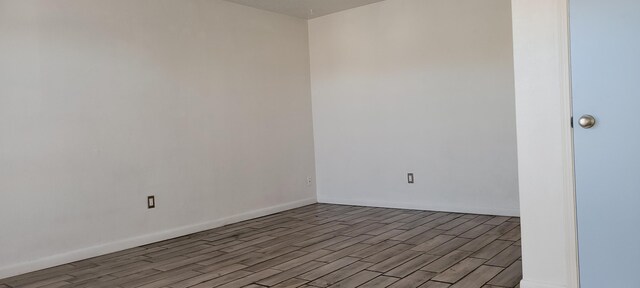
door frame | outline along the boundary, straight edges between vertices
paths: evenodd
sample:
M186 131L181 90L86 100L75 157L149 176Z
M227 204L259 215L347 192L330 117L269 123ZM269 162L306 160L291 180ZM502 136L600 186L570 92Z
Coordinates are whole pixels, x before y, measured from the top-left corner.
M569 36L569 0L512 0L514 48L514 66L516 89L516 110L518 142L518 152L523 252L523 275L522 288L579 288L579 275L573 143L573 130L571 126L572 111Z

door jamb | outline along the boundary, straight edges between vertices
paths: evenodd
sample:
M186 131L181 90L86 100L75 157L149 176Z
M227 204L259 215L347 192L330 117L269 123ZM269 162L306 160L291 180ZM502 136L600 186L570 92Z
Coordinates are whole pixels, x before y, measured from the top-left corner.
M516 104L518 112L518 138L519 154L525 153L524 159L519 159L521 204L523 227L522 239L524 253L538 253L545 248L540 245L527 249L527 245L534 245L541 238L545 223L559 225L551 240L546 243L555 245L552 250L564 253L552 262L562 259L564 263L553 263L555 267L563 267L562 272L552 270L544 266L552 263L545 262L545 257L535 257L529 258L523 253L524 280L520 283L522 288L557 287L579 288L579 280L576 203L573 146L573 130L571 126L572 107L571 86L569 26L569 0L512 0L514 31L515 48L514 52L516 68ZM537 116L546 118L542 121L535 121ZM549 212L545 218L544 209L553 209ZM539 207L547 203L553 205L549 207ZM541 153L546 153L541 157L535 157ZM527 223L531 223L530 228L526 227Z
M575 175L575 162L573 130L574 132L573 117L571 68L570 39L570 17L569 0L563 0L559 7L559 12L561 16L562 27L559 27L562 38L562 59L563 63L562 68L562 106L563 111L566 116L563 120L563 150L564 174L565 220L567 240L567 248L566 255L567 261L568 281L569 287L573 287L577 288L580 286L579 269L577 226L576 180Z

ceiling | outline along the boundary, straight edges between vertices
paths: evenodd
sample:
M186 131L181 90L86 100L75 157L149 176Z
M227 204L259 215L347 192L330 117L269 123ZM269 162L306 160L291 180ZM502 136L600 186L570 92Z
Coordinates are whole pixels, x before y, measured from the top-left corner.
M310 19L341 11L378 2L384 1L382 0L227 0L227 1L236 3L261 9L292 16L305 19Z

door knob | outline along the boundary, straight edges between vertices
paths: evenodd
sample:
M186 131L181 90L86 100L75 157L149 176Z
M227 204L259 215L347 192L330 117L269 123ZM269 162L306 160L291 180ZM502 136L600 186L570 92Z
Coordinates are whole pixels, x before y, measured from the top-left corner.
M588 129L594 127L596 123L596 120L594 116L590 115L583 115L579 120L579 125L583 128Z

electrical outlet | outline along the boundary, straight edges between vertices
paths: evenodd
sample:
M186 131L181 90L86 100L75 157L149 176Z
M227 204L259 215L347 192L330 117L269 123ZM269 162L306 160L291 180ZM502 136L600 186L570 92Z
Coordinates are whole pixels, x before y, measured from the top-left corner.
M147 200L148 208L148 209L152 209L155 208L155 196L148 196Z
M312 180L313 180L311 176L307 177L306 185L308 186L312 186Z
M409 184L414 184L414 174L412 173L408 173L407 175L407 179Z

